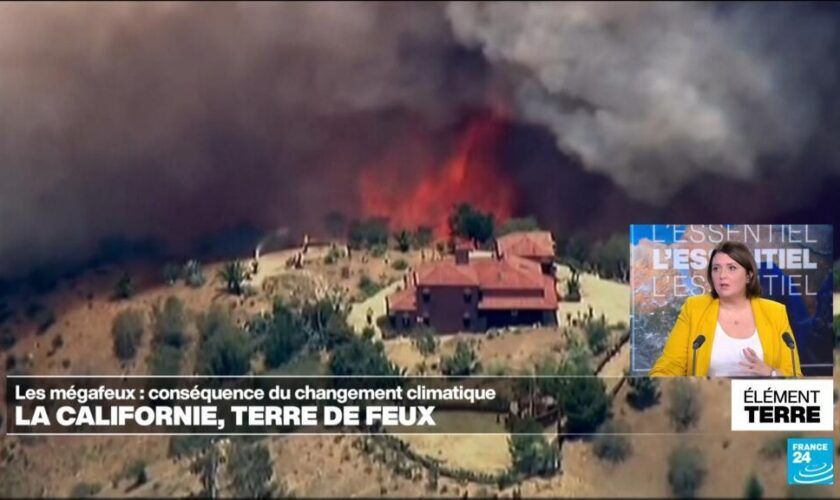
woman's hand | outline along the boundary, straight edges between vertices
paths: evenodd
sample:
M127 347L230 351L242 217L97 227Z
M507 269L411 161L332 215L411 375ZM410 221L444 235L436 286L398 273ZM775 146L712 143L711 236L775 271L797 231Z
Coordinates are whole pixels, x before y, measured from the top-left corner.
M747 348L742 351L746 360L741 362L740 364L749 374L768 377L772 375L773 368L768 365L758 356L754 350L750 348Z

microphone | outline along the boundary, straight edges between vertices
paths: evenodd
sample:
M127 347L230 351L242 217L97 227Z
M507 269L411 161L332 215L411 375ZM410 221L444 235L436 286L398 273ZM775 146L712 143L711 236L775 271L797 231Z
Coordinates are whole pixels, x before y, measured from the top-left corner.
M696 373L696 358L698 349L705 343L706 337L701 334L695 340L692 345L693 349L692 372L692 377L694 377Z
M790 350L791 359L792 363L793 371L793 376L796 377L797 375L794 352L795 350L795 343L790 333L788 332L783 332L782 337L783 341Z

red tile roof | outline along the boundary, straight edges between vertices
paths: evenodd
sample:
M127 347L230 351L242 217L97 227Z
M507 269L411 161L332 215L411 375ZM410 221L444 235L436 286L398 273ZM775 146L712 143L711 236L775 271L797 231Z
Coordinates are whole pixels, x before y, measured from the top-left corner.
M416 288L410 286L402 290L398 291L388 298L388 307L389 311L398 312L413 312L417 309L416 298Z
M500 259L493 258L473 259L465 264L456 264L453 259L427 263L409 277L410 286L392 295L389 301L389 310L394 311L415 311L417 307L416 293L418 288L425 287L453 286L476 287L482 291L483 297L478 305L479 309L489 310L496 309L551 310L557 308L557 297L554 278L542 274L540 263L521 257L510 255Z
M444 260L442 261L430 262L418 269L415 276L416 286L479 286L479 281L472 263L458 265L452 260Z
M471 261L470 266L474 268L477 275L480 287L484 290L517 290L542 289L542 274L539 264L519 257L508 257L501 259L488 259Z
M542 276L542 289L537 293L532 292L527 295L522 295L508 292L484 293L483 298L478 305L479 310L508 310L512 309L525 310L556 310L558 302L554 280L550 277Z
M531 231L529 232L518 232L505 235L497 239L497 248L500 255L505 256L515 256L535 258L541 259L553 257L555 252L553 238L550 232L546 231Z

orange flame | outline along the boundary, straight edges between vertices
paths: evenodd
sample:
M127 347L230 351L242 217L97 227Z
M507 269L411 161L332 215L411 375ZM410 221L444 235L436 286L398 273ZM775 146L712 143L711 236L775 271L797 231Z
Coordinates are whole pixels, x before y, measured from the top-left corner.
M363 170L359 180L359 186L363 217L380 216L389 217L392 230L405 229L412 230L421 225L433 228L437 239L449 236L448 218L454 206L460 203L468 203L480 210L494 214L497 221L507 219L512 215L517 198L510 179L497 163L499 142L505 131L506 123L498 114L485 114L472 119L468 124L453 153L439 166L427 168L420 179L413 183L406 179L407 173L384 162Z

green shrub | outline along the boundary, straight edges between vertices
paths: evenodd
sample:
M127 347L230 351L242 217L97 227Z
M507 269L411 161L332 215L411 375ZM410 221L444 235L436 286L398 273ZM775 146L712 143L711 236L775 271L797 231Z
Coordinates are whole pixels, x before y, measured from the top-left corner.
M377 258L382 258L387 252L387 245L383 244L379 244L372 246L370 251L372 257Z
M763 498L764 490L759 480L755 474L751 474L745 486L744 498L752 500L757 500Z
M112 332L114 351L117 356L120 360L125 361L132 359L136 354L137 350L142 338L144 328L142 312L132 310L127 310L120 313L115 319L112 326Z
M600 354L606 349L609 339L609 335L610 333L605 322L598 320L586 322L585 328L587 340L591 351L595 354Z
M279 301L274 306L273 312L266 325L265 339L263 343L263 351L265 355L265 364L270 369L276 368L290 361L306 344L308 339L300 319L294 314L292 310Z
M693 498L702 484L706 476L707 472L704 459L701 451L694 447L687 447L681 445L673 450L669 456L669 460L668 481L674 494L681 498Z
M358 285L365 297L370 297L374 295L380 291L384 287L378 283L373 280L367 275L362 275L359 280Z
M186 342L186 331L188 319L183 301L174 296L170 296L166 300L162 309L156 306L153 310L153 325L155 337L155 341L160 345L169 345L173 347L180 348L184 346Z
M469 343L462 341L458 341L456 345L455 353L451 356L444 357L441 361L441 370L444 375L455 376L463 376L470 375L478 371L480 365L474 350Z
M248 372L250 368L250 346L245 332L236 325L228 313L215 304L199 322L200 344L198 352L197 370L203 375L216 375L223 376L242 375Z
M628 432L627 427L621 423L615 422L607 422L600 427L598 436L596 436L593 442L594 453L601 459L616 463L624 460L632 453L632 446L629 440L625 434Z
M88 498L93 497L101 491L101 485L97 483L80 482L73 486L69 496L72 498Z
M627 380L631 390L627 397L628 400L633 407L637 409L645 409L658 403L660 396L659 387L659 383L656 379L649 377L644 377L628 376Z
M546 439L538 422L528 419L515 423L509 438L509 447L514 470L527 475L544 474L550 474L557 470L559 458L556 450Z
M437 352L439 345L439 341L435 334L433 329L429 328L423 328L414 338L412 342L418 351L424 356L429 356L434 354Z
M212 442L212 436L184 434L182 435L174 435L170 437L168 452L168 457L190 457L195 454L208 448Z
M274 467L268 448L262 444L249 445L239 441L235 441L231 452L228 467L231 478L231 485L234 495L241 498L271 498L275 488L272 482Z
M407 269L409 265L407 261L403 259L398 259L393 262L391 266L394 270L399 271L403 271Z
M566 389L561 396L564 411L567 417L566 426L568 433L587 433L595 430L610 414L610 400L606 393L604 383L600 378L592 377L575 377L566 380L565 385Z
M671 397L671 403L668 412L674 424L677 431L681 432L696 424L699 419L701 411L701 401L696 388L689 379L679 378L673 382L670 395Z
M145 483L148 479L146 470L147 464L144 459L137 459L127 464L122 475L123 478L133 481L133 485L139 486Z
M181 367L183 356L181 349L165 344L156 347L152 358L150 371L151 375L161 376L170 375L179 375L181 371Z

